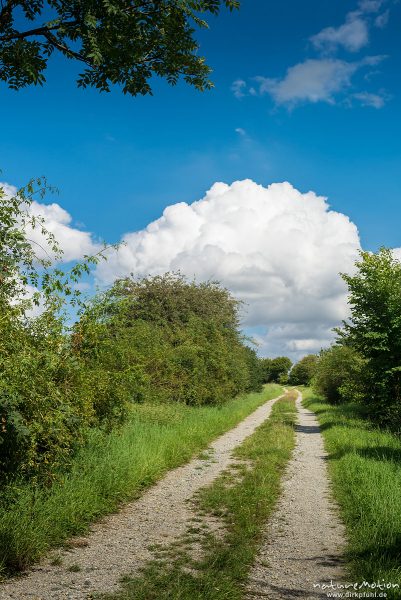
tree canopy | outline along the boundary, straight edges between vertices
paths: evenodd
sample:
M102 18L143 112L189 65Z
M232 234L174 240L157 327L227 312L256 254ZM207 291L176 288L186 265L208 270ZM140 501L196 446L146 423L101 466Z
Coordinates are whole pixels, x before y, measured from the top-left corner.
M280 356L272 359L268 358L263 359L261 364L263 381L266 383L271 382L284 382L292 365L292 361L288 357Z
M401 420L401 263L394 256L390 249L383 248L377 253L361 252L361 258L356 264L356 273L352 275L342 275L348 286L351 318L343 324L343 330L338 332L342 343L355 349L365 361L364 376L365 398L371 410L380 421L400 427Z
M289 379L289 383L293 385L309 385L315 373L318 359L317 355L313 354L309 354L304 357L297 363L293 367L290 373Z
M112 85L120 85L123 92L134 96L152 94L151 80L154 75L164 78L173 86L181 76L189 84L202 91L213 86L209 78L211 70L199 52L199 45L194 36L196 27L207 28L208 24L203 18L205 14L217 15L223 5L231 10L239 7L239 0L104 0L100 2L89 0L0 0L0 77L11 89L19 89L32 84L44 84L48 60L53 53L57 52L82 64L83 68L77 81L79 87L91 86L103 91L109 91Z

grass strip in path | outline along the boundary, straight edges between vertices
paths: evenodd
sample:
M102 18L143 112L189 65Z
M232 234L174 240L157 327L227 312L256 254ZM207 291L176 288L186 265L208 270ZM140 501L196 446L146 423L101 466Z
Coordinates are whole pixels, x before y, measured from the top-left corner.
M0 492L0 574L23 569L39 559L52 547L59 545L72 536L87 531L89 524L101 516L116 510L120 504L138 497L144 489L157 480L168 470L184 463L209 444L214 438L231 429L262 404L280 394L283 388L273 384L265 387L263 392L250 394L236 398L219 407L190 407L176 404L162 405L143 404L134 406L130 420L124 427L109 434L94 430L88 445L78 453L69 473L61 474L59 478L50 488L44 489L25 483L15 485L5 493Z
M234 451L235 463L208 487L202 488L194 500L194 509L197 514L184 537L168 547L155 548L155 559L146 565L138 576L125 578L122 590L116 594L95 596L104 600L240 600L244 594L244 585L260 543L262 532L279 496L281 476L294 447L295 439L294 425L296 417L295 400L296 393L292 392L274 404L271 415L246 441Z
M341 405L335 406L327 404L310 390L303 391L305 406L315 412L320 423L329 457L329 471L333 484L333 490L340 507L347 533L348 545L346 556L349 562L350 581L361 583L365 581L370 583L377 582L400 586L397 588L384 590L388 598L401 598L401 439L395 435L377 428L371 423L361 417L361 408L355 405ZM376 591L365 587L362 592ZM381 593L381 589L376 589L377 594Z

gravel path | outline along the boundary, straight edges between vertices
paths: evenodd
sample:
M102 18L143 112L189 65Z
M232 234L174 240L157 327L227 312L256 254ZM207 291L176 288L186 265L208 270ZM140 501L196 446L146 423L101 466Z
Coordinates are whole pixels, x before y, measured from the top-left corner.
M265 403L233 429L220 437L210 446L211 460L195 459L183 466L171 471L154 486L146 491L140 499L127 505L119 512L94 525L86 538L75 539L75 548L60 551L61 566L52 565L50 558L35 567L25 576L0 585L0 600L85 600L92 592L110 592L118 589L119 578L125 574L135 572L152 556L149 546L156 544L169 544L186 531L193 514L189 501L198 489L211 483L232 462L231 451L243 442L270 414L275 399Z
M251 572L247 590L247 600L263 599L274 600L314 600L328 596L313 584L345 581L342 565L342 553L345 542L345 530L339 519L337 508L332 499L329 487L326 464L326 455L318 423L313 413L301 406L301 394L297 400L298 414L297 437L296 447L283 484L283 492L275 512L267 528L265 541L255 564Z

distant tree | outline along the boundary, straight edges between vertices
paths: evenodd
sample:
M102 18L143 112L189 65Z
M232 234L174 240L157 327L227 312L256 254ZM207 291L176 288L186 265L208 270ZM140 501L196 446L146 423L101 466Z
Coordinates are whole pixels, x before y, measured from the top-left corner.
M262 359L261 360L261 375L263 383L268 383L270 380L270 367L271 359L269 358L264 358Z
M268 382L275 382L286 383L286 377L292 365L292 362L288 357L283 356L270 359Z
M245 391L262 391L264 382L263 359L258 358L256 351L248 346L244 346L244 352L248 369L248 383Z
M202 18L204 14L217 15L223 5L231 10L239 7L239 0L105 0L97 2L89 0L0 0L0 77L11 89L18 89L32 84L41 85L45 82L45 72L49 58L55 51L82 64L83 68L77 82L80 87L92 86L102 91L109 91L111 86L115 84L122 86L122 91L134 96L152 94L150 80L155 75L165 78L174 86L181 75L187 83L202 91L213 86L209 78L211 70L199 54L199 46L194 37L195 27L208 28L207 22Z
M309 385L315 373L318 359L317 355L313 354L309 354L301 359L299 362L294 365L290 373L289 378L289 383L292 385Z

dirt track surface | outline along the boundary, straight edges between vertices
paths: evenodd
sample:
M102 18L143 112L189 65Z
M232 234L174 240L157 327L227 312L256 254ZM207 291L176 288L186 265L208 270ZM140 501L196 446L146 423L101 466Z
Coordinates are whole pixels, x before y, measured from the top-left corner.
M345 543L345 530L339 518L337 506L333 502L329 487L326 460L327 455L324 449L321 433L314 413L302 407L300 394L297 400L298 411L297 440L295 451L284 480L282 496L266 530L265 541L255 564L251 572L246 596L247 600L315 600L319 598L328 598L327 593L313 584L344 581L345 576L342 564L342 554Z
M118 589L119 577L135 571L153 556L148 547L155 544L166 544L172 542L186 531L193 514L189 501L198 489L211 483L232 461L231 452L247 438L270 414L274 400L270 400L256 410L233 429L220 437L210 446L210 460L195 459L183 466L171 471L154 486L146 491L140 499L125 506L121 511L106 518L95 525L87 536L76 540L76 547L70 550L63 550L60 554L62 565L52 566L50 558L35 567L22 578L11 580L0 586L0 600L84 600L93 592L110 592Z

